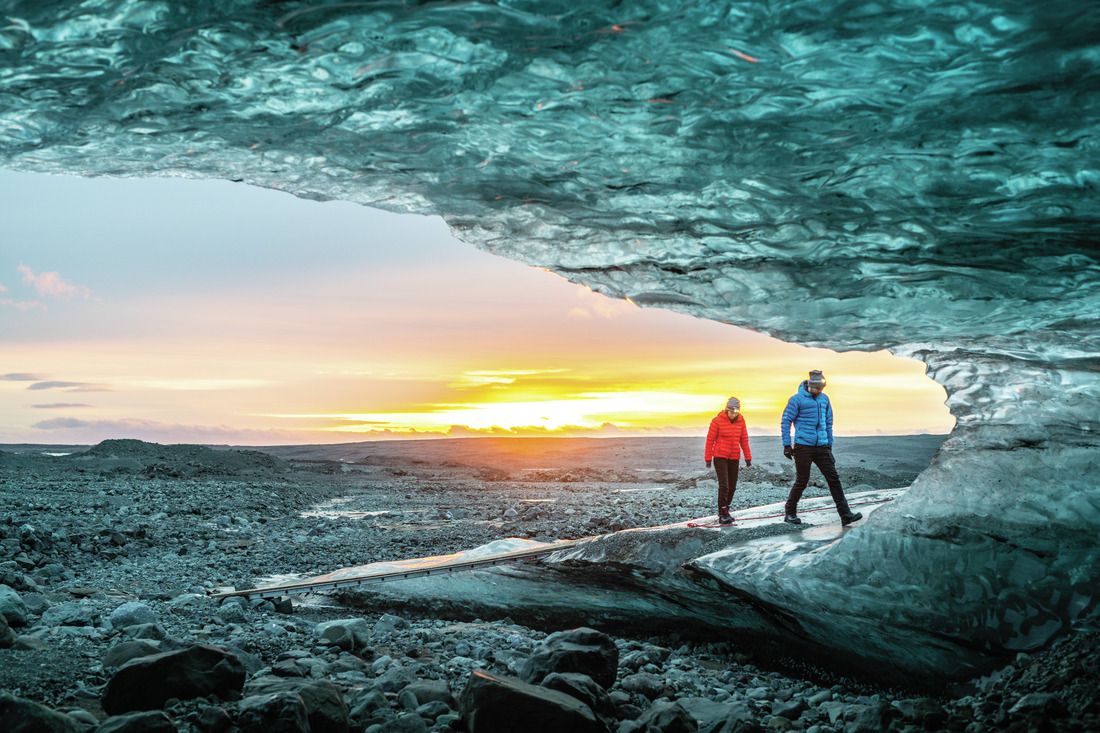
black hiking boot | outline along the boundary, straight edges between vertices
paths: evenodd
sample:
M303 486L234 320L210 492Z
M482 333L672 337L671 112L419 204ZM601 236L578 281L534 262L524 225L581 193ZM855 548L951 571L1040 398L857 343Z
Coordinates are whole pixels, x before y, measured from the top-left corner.
M730 525L734 524L734 519L729 512L727 507L720 507L718 514L718 522L722 525Z
M850 513L841 517L842 525L846 526L855 522L863 518L862 513L858 512Z
M784 522L797 525L802 524L802 520L795 514L787 514L784 518Z

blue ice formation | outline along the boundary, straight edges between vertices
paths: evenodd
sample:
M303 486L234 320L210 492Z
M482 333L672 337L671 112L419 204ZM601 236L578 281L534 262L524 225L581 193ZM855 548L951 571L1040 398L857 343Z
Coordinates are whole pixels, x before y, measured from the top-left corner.
M991 654L1038 648L1073 626L1096 619L1100 558L1099 410L1100 182L1100 5L1072 0L673 2L555 1L330 3L239 1L184 3L152 0L10 1L0 4L0 166L89 175L222 177L320 199L343 199L393 210L442 214L464 241L559 273L607 294L755 329L786 340L838 349L884 349L921 359L946 391L958 427L910 493L844 539L799 561L745 559L734 583L778 608L815 608L840 629L853 622L893 628L899 649L909 643L905 629L922 629Z

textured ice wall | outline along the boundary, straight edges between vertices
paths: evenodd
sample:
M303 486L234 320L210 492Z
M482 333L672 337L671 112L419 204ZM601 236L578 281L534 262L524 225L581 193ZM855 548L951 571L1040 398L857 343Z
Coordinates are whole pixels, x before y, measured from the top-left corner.
M547 267L609 294L757 329L788 340L842 349L888 349L923 359L949 394L958 429L908 497L809 562L767 565L745 559L737 582L775 604L830 617L837 628L882 628L879 643L905 645L904 628L938 629L953 639L993 651L1039 645L1077 619L1096 616L1100 512L1097 459L1100 280L1097 113L1100 108L1100 6L1075 0L976 2L458 2L57 2L0 3L0 166L101 175L177 175L231 178L315 198L339 198L397 210L442 213L462 238L486 249Z

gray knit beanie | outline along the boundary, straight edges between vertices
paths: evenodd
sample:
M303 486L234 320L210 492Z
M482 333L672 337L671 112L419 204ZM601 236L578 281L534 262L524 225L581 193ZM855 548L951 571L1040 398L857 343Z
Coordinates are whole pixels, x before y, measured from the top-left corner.
M730 397L727 402L726 407L727 410L740 410L740 402L738 398L734 397Z
M820 370L811 370L809 373L809 378L808 383L812 386L818 386L825 387L826 381L823 372Z

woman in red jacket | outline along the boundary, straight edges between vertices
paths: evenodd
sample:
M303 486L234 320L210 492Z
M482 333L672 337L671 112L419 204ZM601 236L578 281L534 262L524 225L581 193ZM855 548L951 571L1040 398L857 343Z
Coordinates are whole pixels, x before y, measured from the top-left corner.
M711 421L705 445L705 461L708 469L713 462L718 477L718 512L719 522L725 525L732 524L734 520L729 511L738 478L740 456L744 453L746 468L751 467L751 452L747 427L744 418L740 414L740 403L738 398L730 397L724 411L718 413Z

